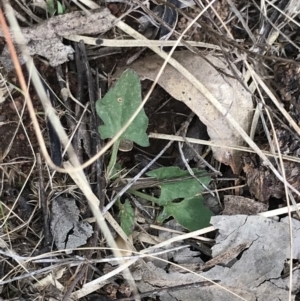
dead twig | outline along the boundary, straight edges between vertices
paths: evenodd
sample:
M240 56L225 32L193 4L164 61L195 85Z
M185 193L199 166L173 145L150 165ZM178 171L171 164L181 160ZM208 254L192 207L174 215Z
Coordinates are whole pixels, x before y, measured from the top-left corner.
M50 246L52 243L52 235L50 229L50 224L48 206L47 199L45 195L44 178L42 166L42 163L40 154L38 152L37 157L37 166L39 170L39 200L42 210L43 217L44 231L44 244L43 242L44 247Z

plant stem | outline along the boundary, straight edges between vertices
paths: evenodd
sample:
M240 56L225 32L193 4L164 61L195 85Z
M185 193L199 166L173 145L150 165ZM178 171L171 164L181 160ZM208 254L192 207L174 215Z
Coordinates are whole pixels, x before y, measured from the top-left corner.
M128 192L134 195L142 198L151 202L153 202L159 205L161 205L158 198L150 196L144 193L131 189L129 189Z
M112 148L112 151L109 164L107 170L107 178L109 179L111 178L111 174L116 163L118 150L119 149L120 139L118 139L114 144Z

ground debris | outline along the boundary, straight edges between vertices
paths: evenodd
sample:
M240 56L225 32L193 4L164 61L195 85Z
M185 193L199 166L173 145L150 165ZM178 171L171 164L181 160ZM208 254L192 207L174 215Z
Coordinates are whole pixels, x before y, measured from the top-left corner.
M216 244L213 248L213 257L221 254L226 250L248 241L253 241L247 250L245 250L239 260L230 267L215 267L205 274L208 277L212 277L220 280L222 284L245 289L255 294L257 300L276 300L276 298L284 300L288 297L288 278L281 278L281 273L288 257L289 247L289 233L288 224L283 222L276 222L270 219L259 216L251 216L238 215L234 216L219 216L213 217L211 221L214 226L220 230L216 240ZM280 288L276 285L277 281L286 283L284 288ZM294 225L295 231L299 226L299 222L294 220ZM298 287L296 280L293 284ZM298 226L295 229L295 222ZM295 276L299 273L296 270Z
M280 64L275 68L274 73L275 80L279 86L279 90L281 97L283 101L290 102L298 109L300 109L299 96L300 98L300 92L298 87L300 86L300 64L288 63L290 64Z
M296 63L286 63L278 64L275 68L274 72L275 88L277 88L280 95L283 103L286 109L291 117L297 124L299 127L300 121L299 115L300 111L300 64ZM288 125L278 123L280 124L275 124L276 130L276 134L280 149L283 154L295 156L300 157L300 143L299 136L292 131ZM276 142L273 138L273 144L276 150Z
M281 222L276 222L271 219L259 216L234 215L236 216L218 216L212 217L211 222L214 227L218 229L216 244L212 249L213 259L204 264L200 261L192 265L184 264L182 270L177 266L166 271L156 266L151 262L147 263L147 268L141 266L133 273L139 289L143 293L154 289L169 288L161 292L160 300L262 300L286 300L288 295L288 277L283 277L282 272L289 255L289 230L286 218ZM293 295L300 290L299 270L295 270L293 273L294 279ZM294 232L294 241L299 237L300 221L293 220ZM207 279L213 280L217 284L201 285L192 288L188 284L208 281ZM300 244L295 242L294 259L299 259ZM179 284L188 286L174 290ZM188 270L194 265L197 269ZM200 273L203 269L210 270Z
M73 47L62 44L62 38L72 35L89 34L99 34L107 31L112 27L111 20L109 17L111 15L109 9L102 9L88 12L77 11L53 17L37 25L30 27L21 29L23 35L25 40L22 42L26 44L30 55L39 55L48 59L51 66L57 66L68 61L74 52ZM0 60L4 68L8 71L12 70L14 67L11 60L9 51L7 47L5 47L0 58ZM14 40L20 43L20 36L12 31L11 34ZM24 62L21 55L20 56L22 64ZM0 36L4 35L0 30Z
M280 181L278 179L271 170L261 164L259 165L253 157L248 156L244 156L243 160L244 164L243 169L246 174L247 179L247 183L250 191L258 201L267 204L271 196L280 199L285 197L284 184ZM284 165L286 176L287 182L291 184L295 189L300 190L300 181L299 177L300 171L300 164L294 162L284 161L283 165Z
M268 206L264 203L258 202L252 199L234 195L225 195L224 198L224 207L223 215L235 215L239 214L250 215L254 215L258 213L267 211L268 210Z
M183 118L192 110L197 115L194 121L203 123L195 126L195 133L187 132L187 137L211 141L224 147L213 146L214 157L220 162L230 165L235 174L228 172L228 168L214 161L210 152L204 155L214 168L224 174L224 179L215 177L209 188L221 192L218 198L206 195L203 204L217 215L211 219L212 226L202 232L217 230L203 237L194 237L173 220L158 226L153 223L160 205L154 205L128 191L119 199L135 205L142 214L134 219L133 243L119 244L119 236L114 236L117 247L131 250L122 256L134 255L156 249L157 253L139 259L130 266L142 300L213 300L252 300L259 301L288 300L290 262L294 264L292 301L300 289L300 222L293 219L293 254L290 255L289 218L281 218L280 222L255 214L267 210L269 201L271 206L285 197L283 185L261 161L246 161L244 168L250 192L257 201L238 196L225 196L234 180L237 186L244 179L240 172L241 163L240 152L226 147L245 144L226 119L231 115L247 134L253 111L252 94L256 101L258 88L254 91L255 73L269 86L275 81L274 90L280 96L286 111L300 126L300 70L298 50L287 51L292 42L297 45L299 28L289 22L297 16L297 1L279 0L278 8L292 18L288 21L267 3L265 11L247 2L218 0L185 35L185 43L201 42L199 47L187 51L177 48L173 57L199 80L226 109L226 114L220 114L198 90L169 64L165 70L145 109L150 121L147 133L174 132ZM76 248L86 243L93 231L90 225L81 221L79 214L86 216L83 208L79 211L73 198L53 197L66 192L79 196L76 179L57 172L51 179L47 163L39 162L39 174L34 168L38 146L26 107L23 115L23 94L13 99L17 108L12 114L7 114L7 105L13 106L12 98L2 103L0 135L3 143L0 147L2 182L16 185L19 193L27 188L29 197L12 198L7 204L2 196L1 203L5 210L0 216L5 223L0 231L0 261L5 268L0 268L0 278L6 282L0 289L0 301L59 300L137 299L125 275L110 262L120 263L105 248L110 245L95 224L90 249L75 251L72 257L64 252L48 253L53 246L60 250ZM64 81L65 96L62 103L55 100L53 104L81 163L101 151L106 142L100 140L97 127L101 124L95 111L95 101L105 95L113 80L114 65L122 69L127 58L136 50L132 44L145 42L122 25L123 21L133 28L156 6L162 10L162 15L153 14L155 32L162 35L165 24L174 25L165 18L171 6L175 17L179 13L180 21L170 39L177 39L178 29L181 33L199 13L192 7L185 11L173 8L178 0L166 0L163 4L152 1L149 6L134 0L142 17L135 10L134 15L125 0L120 3L106 3L118 20L113 17L108 9L89 10L90 3L98 7L97 1L87 1L84 11L65 13L79 8L74 4L68 6L62 15L43 21L18 13L23 25L35 20L39 24L21 29L25 41L21 42L17 33L10 32L22 64L21 45L24 44L37 63L37 68L56 94L59 93L52 66L61 68L60 85ZM146 151L149 158L155 157L162 143L152 141L149 150L134 147L132 152L124 154L118 152L116 169L118 177L109 181L106 175L109 153L84 170L90 187L100 201L100 211L130 181L129 172L137 174L133 159ZM280 105L275 110L265 90L258 94L266 100L266 106L274 120L275 132L270 130L271 142L276 149L276 133L281 153L300 157L300 138L280 114ZM164 60L145 52L139 60L130 66L144 78L154 79ZM288 182L300 192L300 163L283 162ZM124 39L129 47L118 56L96 59L97 54L108 55L116 51L103 45L101 40L114 43ZM154 199L163 185L157 180L149 189L140 178L133 186ZM259 146L267 140L263 132L271 123L261 124L266 111L262 109L253 140ZM29 90L42 132L46 131L40 102L30 83ZM0 38L0 61L8 71L14 69L4 39ZM171 147L158 163L164 169L175 161L177 149ZM275 46L284 51L295 52L295 63L281 64L287 60L273 53ZM99 46L85 48L83 40L77 44L75 35L90 35L99 38L92 41ZM114 217L122 208L114 206L109 219L113 231L124 234ZM197 157L185 143L182 156L188 160L197 161ZM47 196L51 196L51 224L47 218ZM187 217L198 211L204 214L197 201ZM152 83L145 81L142 90L144 96ZM182 201L177 193L172 204L177 207ZM12 72L9 81L18 88L18 82ZM40 237L46 238L50 225L53 238L40 241ZM36 5L27 7L29 12L40 15L40 10L31 10ZM282 29L277 37L271 23ZM174 236L171 250L165 244ZM59 66L74 58L73 54L78 61ZM251 13L243 22L245 9ZM203 147L198 143L196 148L200 154ZM44 144L49 150L48 135ZM138 40L131 43L125 40L131 38ZM177 108L175 98L182 102ZM39 208L41 203L45 204L44 211ZM167 50L162 41L161 50ZM28 84L31 77L25 73ZM266 44L273 36L277 39ZM167 232L162 225L175 233ZM282 39L282 32L288 39ZM125 258L126 264L132 260ZM47 59L40 62L39 57ZM26 172L32 167L32 173Z
M66 249L73 249L86 244L86 240L92 235L93 231L91 225L83 222L79 222L79 210L77 207L74 199L65 198L61 197L58 197L52 201L52 208L51 231L56 245L59 250Z
M233 79L228 76L225 80L219 69L229 74L232 73L227 67L223 60L212 55L206 56L206 60L199 56L195 55L189 51L181 51L174 53L173 57L198 79L202 84L206 86L209 90L223 105L245 131L249 131L249 123L251 119L253 104L251 100L251 96L236 79ZM163 73L158 82L172 97L185 103L200 119L207 127L208 134L212 142L217 144L226 146L243 144L241 137L230 125L226 118L219 113L215 107L203 96L199 92L186 78L170 65L167 65ZM137 72L142 79L147 79L154 80L164 60L155 55L143 58L132 64L130 67ZM219 161L232 167L237 173L240 165L240 158L237 151L224 147L220 148L212 147L214 153L214 157ZM122 70L118 70L117 76L122 73Z

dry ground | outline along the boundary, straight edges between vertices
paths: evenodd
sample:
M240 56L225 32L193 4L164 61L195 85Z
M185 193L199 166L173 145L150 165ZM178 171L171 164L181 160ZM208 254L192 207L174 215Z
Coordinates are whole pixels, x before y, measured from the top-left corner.
M135 300L193 300L294 300L299 298L299 213L297 208L300 186L299 168L300 142L299 138L300 86L299 56L300 6L297 1L241 1L217 0L209 7L209 1L197 1L190 7L180 7L177 1L150 1L149 6L138 0L114 2L80 0L42 1L3 1L0 40L1 53L0 132L0 300ZM169 217L161 224L156 223L162 208L153 201L159 197L162 181L145 180L139 172L173 140L177 141L183 136L202 140L199 147L193 147L204 160L196 156L186 142L182 149L188 161L184 164L178 143L174 141L148 169L176 166L186 169L187 165L204 172L211 180L203 192L204 206L215 215L208 226L193 233ZM135 70L142 80L142 98L147 100L144 109L149 121L147 132L150 138L150 146L142 147L136 144L128 152L118 151L119 173L110 178L107 171L111 154L109 147L116 141L101 138L97 129L102 123L96 112L96 104L115 83L121 72L128 68ZM176 54L188 50L189 54L177 59L180 67L170 60L173 70L166 69L159 79L154 79L175 42L182 37L183 43L176 48ZM126 199L133 210L134 220L130 235L125 234L120 215ZM249 109L227 97L220 80L233 95L247 95ZM234 123L231 119L234 105L246 121ZM205 98L201 85L192 80L193 75L200 81L198 74L204 74L202 82L210 91ZM220 59L224 65L208 63L209 69L203 68L210 55ZM23 37L13 35L14 19L21 25ZM164 47L159 39L164 31L170 34ZM106 207L121 192L120 200L106 212ZM18 73L17 62L11 45L15 45L21 68ZM35 68L24 62L25 56L32 57ZM152 17L151 22L142 23L141 15ZM140 37L138 31L151 40L148 44ZM185 96L176 97L176 89L184 91ZM190 105L203 97L202 106ZM225 107L215 109L214 99ZM12 30L6 32L4 18ZM187 65L191 57L195 70ZM179 196L173 203L178 204L184 197ZM289 252L291 241L294 246L294 253ZM159 82L153 90L153 81ZM232 115L235 121L241 115ZM190 73L182 74L185 67ZM153 51L159 55L152 59ZM192 88L184 86L186 80ZM133 186L123 190L130 182ZM14 43L9 44L9 35Z

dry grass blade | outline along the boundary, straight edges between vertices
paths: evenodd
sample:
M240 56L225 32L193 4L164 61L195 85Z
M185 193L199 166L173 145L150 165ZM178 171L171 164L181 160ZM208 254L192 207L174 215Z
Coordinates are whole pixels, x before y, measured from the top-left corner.
M174 46L177 41L167 40L160 41L156 40L129 40L124 39L120 40L110 39L101 39L78 35L69 35L63 37L72 41L78 42L82 40L85 44L109 47L148 47L152 46L163 47ZM188 41L184 41L191 46L196 47L201 47L205 48L210 49L220 50L220 47L216 45L202 42ZM177 46L185 46L185 43L180 42Z
M150 133L149 136L150 138L167 140L169 141L173 141L184 142L185 139L189 142L195 144L201 144L209 146L220 147L220 148L224 147L224 145L213 143L209 141L192 138L183 138L180 136L164 134L156 133ZM238 150L243 152L252 153L256 153L254 150L248 147L238 146L234 146L230 145L232 146L225 146L228 148ZM286 155L282 155L283 159L288 161L300 163L300 158L293 156ZM273 158L278 158L279 155L268 151L263 151L262 149L262 153L267 156Z
M267 1L262 1L260 9L257 4L245 3L237 3L236 1L229 0L222 4L220 0L217 5L211 6L218 1L214 0L196 1L198 7L188 9L188 18L185 16L187 11L175 8L180 17L187 19L178 26L181 34L175 33L174 36L179 37L176 41L153 41L147 39L121 20L124 20L136 8L144 11L146 16L151 10L148 8L148 11L143 8L149 4L147 1L131 0L131 8L125 6L129 4L123 1L122 3L114 4L107 3L107 7L111 8L111 4L122 8L118 13L114 12L111 14L108 8L104 9L109 16L109 20L107 19L107 24L110 24L113 30L103 35L105 37L115 36L115 40L92 38L78 35L65 36L65 38L74 41L102 47L147 47L163 59L163 63L159 57L158 65L160 68L159 72L155 72L155 79L148 90L142 102L136 109L135 113L131 117L117 135L112 139L98 152L97 151L102 147L102 142L93 151L86 153L88 156L76 155L78 142L73 149L73 136L80 126L81 121L88 118L92 115L93 117L97 116L94 111L96 97L90 97L91 95L94 95L94 90L101 90L105 85L104 94L108 85L110 86L111 80L115 80L109 76L106 78L107 69L105 64L103 70L99 71L101 74L101 81L98 76L98 69L94 84L93 76L89 77L87 76L88 88L86 89L85 84L78 84L78 93L76 97L78 100L70 94L73 93L75 96L73 83L77 80L72 81L76 72L71 75L62 71L60 76L64 80L70 80L69 95L64 100L67 105L65 107L68 111L74 111L74 105L80 109L78 114L75 114L76 117L71 116L72 120L76 121L69 127L72 129L71 134L68 138L67 131L65 131L62 125L67 120L68 126L71 124L68 113L65 115L62 123L60 122L57 112L61 113L62 111L56 111L46 95L43 85L41 84L41 76L38 73L31 57L27 54L25 45L26 43L22 43L22 37L20 37L20 50L27 61L27 66L30 76L36 88L37 94L44 108L45 117L51 121L51 124L55 127L64 147L64 153L67 156L69 161L66 162L62 166L57 166L52 162L46 148L47 138L45 143L40 124L45 124L40 116L36 116L22 72L16 58L16 56L0 9L0 19L4 31L6 31L6 36L18 75L19 83L21 84L22 92L28 106L28 111L31 115L33 127L36 132L41 149L39 151L45 156L45 168L48 169L48 174L39 160L40 178L43 179L45 175L49 177L50 184L46 185L45 192L46 192L43 207L44 214L48 214L47 201L52 200L53 195L59 190L59 194L67 192L70 195L76 195L78 201L81 196L84 195L84 209L88 211L88 214L84 216L84 223L97 223L104 235L101 237L102 240L100 245L105 244L109 246L106 248L76 248L76 251L79 251L77 258L69 256L67 259L60 251L43 254L39 256L33 256L35 250L40 251L40 245L45 238L41 237L40 233L36 233L31 229L32 223L28 223L35 219L38 208L38 202L35 203L35 208L28 222L24 222L13 209L17 208L18 197L22 194L20 192L11 209L5 203L3 207L5 209L1 222L3 227L13 219L17 220L19 227L14 227L12 230L9 227L6 227L5 237L9 240L13 237L14 239L19 229L24 229L24 234L26 238L29 230L38 241L29 253L29 255L19 256L16 254L22 254L22 251L14 254L9 253L6 245L5 251L0 250L0 254L5 256L5 265L13 267L5 276L6 278L1 279L0 284L15 285L11 282L20 281L17 284L30 280L34 276L34 286L38 291L46 290L48 285L52 285L58 288L59 293L65 293L63 300L80 299L92 293L99 293L99 289L104 290L103 285L113 283L112 277L120 278L120 272L125 276L122 278L128 280L133 289L133 296L128 298L128 300L134 298L137 300L141 297L137 295L137 286L143 292L140 279L133 278L129 271L134 268L134 272L136 272L136 268L144 267L141 270L145 275L148 271L151 272L152 270L149 263L155 265L151 258L163 261L171 266L175 264L171 262L157 258L158 255L190 247L186 245L191 241L191 244L198 243L204 251L203 254L208 256L215 257L213 253L215 250L214 247L218 246L222 231L222 227L218 227L218 224L214 223L214 216L211 221L215 227L209 227L188 233L151 225L155 214L159 210L159 205L152 206L145 205L145 203L140 202L139 207L134 203L137 208L135 214L139 211L140 215L135 215L136 220L132 223L136 225L132 236L135 241L130 243L129 239L115 219L108 211L117 199L122 203L126 196L125 194L121 200L120 196L127 191L128 196L132 192L127 190L164 151L164 149L157 156L153 152L146 150L154 159L146 167L143 167L150 161L146 160L139 165L142 167L139 170L136 168L136 161L129 161L134 164L135 168L120 160L122 171L117 174L120 177L107 189L107 194L104 186L110 184L100 180L100 175L103 175L103 168L106 166L102 164L106 159L102 158L101 169L95 170L95 166L90 166L94 162L101 156L115 143L115 141L121 136L138 114L142 110L163 73L166 74L166 66L169 64L173 67L167 66L179 75L183 75L196 88L196 99L200 93L205 96L209 101L204 102L212 107L214 106L219 111L222 118L251 148L237 145L229 146L220 144L220 146L210 142L196 139L178 137L178 136L162 135L150 132L150 138L170 140L167 145L172 143L172 141L187 141L226 149L238 149L240 152L255 153L262 159L263 163L257 159L257 167L267 170L269 177L271 177L279 188L283 201L285 197L287 201L287 207L258 214L266 218L256 217L261 219L262 222L268 221L273 224L273 221L264 219L279 215L289 213L290 241L290 258L293 259L292 223L291 223L291 212L296 211L299 212L300 205L293 200L294 192L298 197L300 193L296 188L295 180L289 176L289 171L287 171L287 176L285 175L285 168L287 162L283 162L284 159L300 163L300 158L281 154L281 151L285 153L285 150L282 150L280 141L278 143L276 132L277 128L273 126L273 121L270 116L280 119L279 114L284 116L283 120L280 120L282 126L290 127L290 132L294 134L295 131L300 136L300 127L278 101L272 90L266 84L272 74L272 65L276 60L273 61L273 57L269 56L267 59L263 57L274 50L272 44L270 48L263 48L266 39L268 42L277 39L281 31L285 32L283 25L288 27L288 20L293 14L285 9L285 15L280 19L283 23L279 25L271 18L266 18L259 24L258 21L254 27L252 21L254 20L251 14L253 13L249 8L252 8L257 16L270 16L274 11L273 6L277 3L271 4ZM249 89L255 96L259 95L262 104L257 105L255 118L253 119L251 133L248 135L228 108L223 107L220 100L204 83L200 81L188 70L187 57L184 56L185 61L176 61L176 55L172 56L177 46L187 47L193 56L201 52L196 47L213 49L218 51L215 56L224 57L230 67L231 74L235 75L236 78L242 68L246 75L246 79L239 78L240 83L244 83L244 89L250 81L251 83ZM247 299L238 286L227 287L228 282L224 281L221 275L220 278L212 276L215 271L209 270L208 275L215 281L212 281L202 276L207 275L204 273L203 275L195 273L195 271L200 272L191 265L176 265L178 269L184 270L192 276L197 276L196 282L206 280L198 283L205 283L212 286L212 290L218 290L221 294L230 293L232 298L234 296L242 300ZM243 176L234 174L232 177L218 178L209 186L210 192L217 193L220 205L223 196L221 192L219 197L219 192L228 190L239 192L248 188L243 183L248 183L248 186L251 187L248 181L248 173L246 180ZM101 277L94 277L92 269L89 269L84 280L85 269L88 265L101 264L112 261L118 264L113 270L107 264L108 272L106 273L107 269ZM75 4L91 16L94 14L86 8L89 7L97 10L101 14L102 11L96 2L91 0L72 0L68 5ZM194 39L193 33L207 31L206 33L209 37L207 40L204 38L204 41L214 41L218 46L201 42L184 41L182 39L185 34L190 35L190 40ZM3 0L7 17L12 29L20 31L11 8L9 5L9 0ZM273 27L271 25L270 36L264 35L265 40L261 39L254 34L253 28L257 29L261 34L264 26L270 19L277 26ZM95 256L90 260L90 256L82 255L81 251L88 251L87 254L95 249L99 252L97 255L107 252L105 250L113 251L113 255L99 259L101 256ZM286 295L289 287L289 301L292 297L292 279L293 261L290 260L290 278L283 280L286 284ZM128 250L120 250L124 248L116 243L109 227L111 226L121 239L127 242ZM6 176L11 177L11 171L14 167L10 167L13 162L0 165L2 171L2 178ZM263 141L268 140L271 152L260 150L259 144L261 140L256 139L259 135L263 135ZM169 231L179 235L171 238L164 236L155 236L156 231ZM36 177L29 187L35 196L38 195L38 181ZM87 56L90 59L99 50L99 47L87 47ZM198 236L220 229L219 234L209 237L215 237L215 240ZM163 96L158 105L160 108L154 111L158 115L161 114L161 102L165 100L165 96L171 98L170 95L173 95L166 89L166 95ZM95 98L88 103L85 102L81 103L83 91L88 91L90 99ZM69 272L73 273L71 281L75 279L69 286L64 279L59 280L62 276L67 276ZM221 170L220 162L217 163L212 160L211 167L216 174L214 174L215 177L219 169ZM235 37L239 36L233 29L241 30L247 37L245 40L239 40ZM96 132L99 125L96 121L90 128L88 125L86 132ZM112 201L105 208L103 203L99 211L99 203L111 197ZM99 239L97 231L100 231L98 227L92 241L95 243L90 245L96 246L96 241ZM169 160L163 165L167 166L170 161L174 159L169 154L161 160ZM42 273L49 273L55 268L59 272L56 274L54 270L51 278L50 275L43 278ZM184 118L189 114L183 111L175 111L175 114L180 115L180 118L184 115ZM284 232L284 240L285 246L288 247L288 232ZM263 106L265 97L270 98L273 103ZM169 0L157 0L158 4L168 5ZM163 52L163 47L172 46L171 52ZM261 67L266 68L265 77L260 76ZM219 68L224 78L228 77L227 71L224 72L225 69ZM162 274L152 273L158 276L156 280L158 281L164 280ZM84 279L83 286L77 286L77 279ZM223 11L220 11L220 7L230 11L224 18ZM22 113L19 115L19 124L26 130L22 122ZM98 194L94 192L94 184L101 183L98 187ZM131 256L122 256L121 251L129 251ZM268 114L271 107L274 107L274 102L276 109L273 114ZM55 171L51 177L49 168L51 166ZM287 224L276 223L288 230ZM26 177L24 188L29 179L31 173ZM87 157L90 159L83 164L79 164ZM126 55L135 49L126 49ZM231 168L222 165L222 171ZM79 72L80 68L76 66L78 75L85 72ZM177 129L181 121L175 124L172 133L175 127ZM211 157L211 147L208 154L208 161ZM241 252L233 253L235 259ZM150 188L156 196L156 188ZM179 247L171 248L172 244L180 245ZM83 169L89 166L91 167L84 173ZM224 264L222 261L217 261L216 265ZM224 267L232 272L231 266ZM167 105L163 108L168 112L169 108ZM154 141L154 143L164 143L165 141ZM41 182L40 189L44 190L43 183ZM141 251L137 252L135 246L138 246ZM225 133L220 125L220 133ZM35 166L35 156L31 172ZM290 206L290 196L294 206ZM17 264L10 264L10 261L16 261ZM193 160L190 162L191 166L196 163ZM149 85L149 82L142 82L146 86ZM118 154L118 159L122 159L122 155ZM168 270L168 274L172 274L172 269ZM161 20L154 19L161 25ZM46 239L51 245L51 238ZM46 268L39 266L46 263ZM284 185L285 196L283 196L283 185ZM179 150L183 158L186 156ZM210 246L217 242L211 250ZM89 208L86 206L86 200L88 201ZM91 217L90 209L95 218ZM282 253L285 253L285 249L281 248ZM249 103L252 101L249 93ZM151 128L151 131L156 131L156 128ZM32 146L31 149L34 156L34 150ZM265 164L267 168L258 164ZM223 269L223 266L218 266L217 268ZM148 293L155 292L149 289ZM122 12L125 14L118 18ZM76 105L71 100L72 99L78 104ZM143 259L148 256L150 260ZM169 288L175 289L171 284ZM198 20L202 15L203 20ZM26 24L31 24L24 19ZM141 186L134 187L138 190ZM69 270L64 270L67 265ZM149 103L145 109L147 112ZM88 104L92 109L88 110ZM9 147L4 155L7 155ZM263 210L267 210L267 204ZM232 224L229 223L229 231ZM141 264L137 265L138 259ZM156 90L152 95L154 98ZM83 138L81 144L84 146ZM249 188L249 192L252 193L251 188ZM280 269L282 267L278 265L277 268ZM205 6L202 3L209 3ZM258 118L261 117L261 124ZM258 256L263 255L257 252ZM162 269L164 274L167 271ZM157 5L155 0L153 5ZM159 92L160 87L156 87ZM286 122L291 124L286 126ZM0 203L0 213L2 204ZM175 262L180 262L174 258ZM204 11L207 15L203 16ZM137 197L136 202L140 201ZM88 64L87 57L85 61ZM258 60L257 66L255 60ZM290 164L294 166L299 164ZM150 285L151 281L146 283ZM251 47L254 42L255 46ZM130 201L133 208L132 200ZM138 282L135 284L134 279ZM132 67L136 71L135 66ZM291 111L291 115L295 112ZM263 178L264 174L260 174ZM123 178L130 176L131 178ZM14 247L12 242L12 250ZM247 251L243 253L243 257ZM122 60L121 65L125 60ZM257 144L254 141L259 141ZM92 154L97 154L93 157ZM29 160L32 166L32 161ZM276 176L273 176L272 171ZM22 175L23 179L26 176ZM6 212L9 212L7 217ZM165 250L161 251L162 247ZM151 116L149 120L152 121ZM221 216L220 219L225 218ZM278 277L276 280L280 281ZM58 178L61 176L63 179ZM223 193L226 195L228 192ZM240 260L237 261L241 264ZM261 287L262 288L266 283L265 283ZM219 71L218 68L214 68ZM229 100L231 97L227 97ZM79 125L76 127L76 123ZM143 207L144 212L141 209ZM189 239L189 241L183 241Z
M9 85L7 81L0 71L0 104L5 101L9 94L11 93L12 89L11 85Z
M115 256L122 257L110 232L99 209L99 201L92 192L78 160L72 147L68 147L68 153L71 161L74 166L78 168L76 175L80 182L84 193L89 203L91 210L96 218L97 222L108 242L115 250ZM61 140L66 144L68 143L68 138L62 127L59 120L55 114L41 83L40 79L32 62L32 58L26 54L26 49L20 45L24 55L28 58L27 64L28 70L32 72L32 80L40 97L40 98L44 105L46 113L53 124L55 124L57 132L58 132ZM52 162L47 152L36 118L34 110L31 102L20 66L14 50L2 12L0 11L1 24L4 32L6 33L6 38L11 50L12 56L20 82L22 89L24 93L30 115L37 131L37 136L41 135L39 141L44 154L48 155L48 161ZM10 5L5 0L5 9L12 28L19 29L19 27ZM124 272L129 280L137 297L136 300L140 300L137 294L137 290L130 272L127 268L123 268ZM19 42L22 43L21 39Z
M96 9L99 8L99 5L94 2L95 1L89 0L72 0L72 2L73 2L80 7L82 7L80 3L81 3L88 7L92 9Z
M192 83L215 107L223 116L225 116L230 123L241 136L244 140L260 157L264 162L272 171L280 181L284 183L285 181L267 157L257 145L240 126L232 117L231 115L207 89L191 74L181 65L175 60L170 57L167 54L156 47L149 47L151 49L164 59L168 59L168 63L172 65L176 69ZM124 23L119 21L116 25L128 34L137 39L145 39L144 37L135 31ZM294 187L287 183L288 187L295 193L300 196L300 192L295 189Z
M256 41L256 40L254 36L248 26L243 17L239 11L236 7L232 0L227 0L231 8L231 9L235 14L238 18L241 23L252 41L254 44Z

